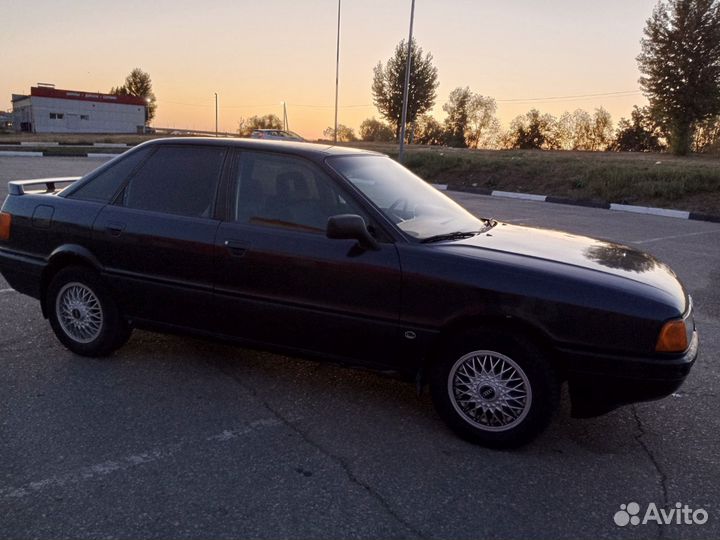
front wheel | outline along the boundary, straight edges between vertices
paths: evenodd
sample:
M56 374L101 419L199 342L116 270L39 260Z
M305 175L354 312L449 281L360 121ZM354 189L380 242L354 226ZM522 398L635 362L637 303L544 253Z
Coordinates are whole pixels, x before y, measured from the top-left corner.
M559 384L554 371L538 349L528 342L509 335L476 333L462 336L453 342L433 367L430 380L433 402L439 414L453 430L466 440L489 447L513 447L527 443L540 433L549 423L559 401Z
M58 272L51 282L47 293L46 304L52 329L59 340L74 353L86 356L104 356L123 345L129 337L130 330L126 322L121 317L118 309L109 291L95 272L81 267L69 267Z

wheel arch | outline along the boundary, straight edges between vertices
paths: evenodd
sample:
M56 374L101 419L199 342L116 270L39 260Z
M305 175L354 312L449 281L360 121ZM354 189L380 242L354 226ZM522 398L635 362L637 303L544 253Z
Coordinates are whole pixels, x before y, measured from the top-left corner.
M41 282L40 297L42 313L44 318L48 318L46 303L47 290L55 275L61 270L70 266L75 266L84 267L99 272L103 269L96 257L85 247L79 245L67 244L59 247L53 251L48 259L48 263L41 275Z
M503 315L489 316L484 314L462 317L451 321L442 328L438 336L434 340L422 365L423 381L431 366L440 359L442 354L447 348L453 339L459 336L473 332L486 332L512 336L527 340L540 350L559 375L564 373L564 366L562 360L557 354L553 354L555 350L554 342L548 334L539 327L521 318L509 315Z

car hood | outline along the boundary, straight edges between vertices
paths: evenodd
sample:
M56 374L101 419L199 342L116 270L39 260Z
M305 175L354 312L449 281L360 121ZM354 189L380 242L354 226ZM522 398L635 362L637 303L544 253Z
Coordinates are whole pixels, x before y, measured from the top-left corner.
M670 294L676 298L685 298L685 292L675 273L664 263L644 252L622 245L559 231L512 225L505 223L499 223L494 227L483 233L470 238L452 242L456 246L474 247L543 260L618 276L654 287Z

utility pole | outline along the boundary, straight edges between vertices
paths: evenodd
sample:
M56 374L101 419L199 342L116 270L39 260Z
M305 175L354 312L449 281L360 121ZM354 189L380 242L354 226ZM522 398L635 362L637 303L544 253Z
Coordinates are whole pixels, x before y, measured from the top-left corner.
M283 108L283 130L288 131L289 129L289 124L288 120L286 102L284 101L282 102Z
M341 0L338 0L337 34L336 59L336 77L335 100L335 108L334 131L334 142L337 143L338 119L338 100L339 78L339 54L340 34Z
M218 94L214 92L215 98L215 136L218 137Z
M403 101L399 147L399 152L398 161L402 164L404 156L404 143L406 127L407 109L408 105L409 87L410 74L412 58L412 39L414 14L415 0L412 0L409 32L407 57L405 79L404 84Z

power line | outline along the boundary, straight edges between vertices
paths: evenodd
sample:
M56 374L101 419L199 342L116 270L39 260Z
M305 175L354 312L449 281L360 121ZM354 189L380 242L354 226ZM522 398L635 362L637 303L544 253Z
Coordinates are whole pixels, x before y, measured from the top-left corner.
M629 90L627 91L622 91L555 96L500 99L494 99L498 103L516 103L547 102L557 102L565 100L590 99L600 97L628 97L643 94L638 90ZM223 105L222 109L250 109L271 108L276 106L276 104L267 104L229 105ZM212 101L210 100L205 103L186 103L162 100L158 100L157 104L170 104L193 107L212 107ZM335 105L311 104L298 104L287 102L288 107L326 109L332 109ZM344 109L359 108L374 108L375 104L353 104L351 105L341 105L338 107Z
M325 105L303 104L297 104L289 103L287 104L293 107L308 108L333 108L333 105ZM342 105L338 108L363 108L374 107L374 104L359 104L357 105Z
M240 109L263 108L275 107L277 104L250 104L248 105L223 105L221 109ZM212 101L210 100L206 103L186 103L162 100L158 100L157 104L171 104L185 106L208 107L212 106ZM316 108L329 109L334 107L334 105L306 104L296 104L289 102L287 102L288 107L311 108ZM352 105L341 105L340 108L365 108L374 107L374 104L356 104Z
M505 99L496 99L495 102L520 102L543 101L578 99L598 97L622 97L642 94L642 92L635 90L630 90L628 91L608 92L602 93L582 94L574 95L527 98Z

